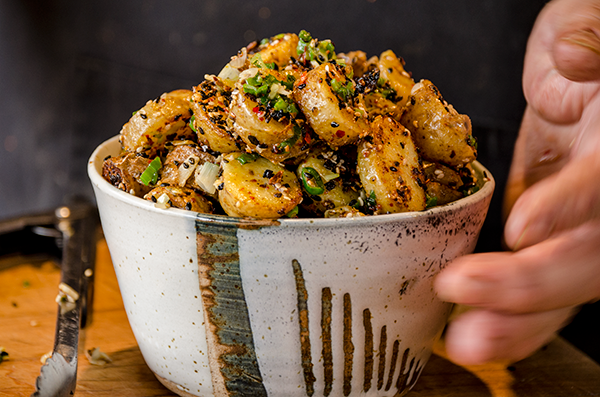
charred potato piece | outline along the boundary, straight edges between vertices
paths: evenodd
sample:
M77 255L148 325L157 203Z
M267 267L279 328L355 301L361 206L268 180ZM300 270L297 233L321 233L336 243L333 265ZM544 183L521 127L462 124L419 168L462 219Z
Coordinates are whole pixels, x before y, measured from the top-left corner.
M195 135L188 123L192 115L190 99L192 94L191 90L177 90L164 94L153 100L148 101L145 106L138 110L122 128L120 133L122 147L125 151L138 152L151 150L153 154L162 149L165 142L177 139L195 139Z
M289 63L292 57L297 57L297 47L299 39L297 35L293 33L283 33L262 41L256 49L250 50L259 54L260 54L262 61L266 64L275 63L280 68ZM249 58L253 58L251 54Z
M198 183L196 176L199 169L206 163L214 164L214 167L218 168L217 161L214 156L202 150L198 145L190 144L181 144L173 147L167 155L160 173L160 178L158 185L164 184L182 187L189 187L195 189L200 189L213 198L217 198L214 186L208 187Z
M228 121L230 99L231 93L218 88L216 82L208 79L193 88L192 103L192 108L194 115L191 124L197 134L199 142L206 143L212 150L220 153L224 153L241 150L243 145L235 140L231 127Z
M241 152L234 152L224 155L222 162L222 174L217 182L218 186L219 201L224 211L230 216L274 219L284 216L294 209L302 201L302 192L298 181L294 174L281 166L259 156Z
M114 186L123 191L137 196L141 196L150 191L151 187L147 186L140 181L140 176L148 166L151 161L148 157L146 153L125 153L118 157L110 157L104 160L102 174L105 179Z
M274 162L280 162L299 156L307 150L309 146L306 140L306 133L302 120L297 120L298 110L289 96L290 92L286 88L287 78L285 74L281 74L271 70L253 68L241 73L232 95L232 99L230 108L234 131L252 151Z
M293 96L301 109L311 127L320 138L329 144L332 148L336 148L357 142L359 138L365 136L369 129L366 110L362 97L355 90L355 84L349 76L352 72L350 68L346 68L336 63L325 63L309 71L294 84Z
M172 207L203 213L213 213L214 210L212 202L201 194L190 188L175 186L157 186L145 195L144 199L152 201L158 206L164 208Z
M429 80L421 80L414 88L400 121L412 132L415 143L420 149L420 153L425 160L442 163L457 168L469 163L476 159L477 153L475 140L472 134L470 117L460 114L449 104L443 99L438 89Z
M423 169L409 131L392 118L379 116L372 123L371 139L367 139L359 145L357 162L360 178L367 196L375 195L378 213L395 213L409 211L419 211L426 208L426 198L424 189L425 181Z
M380 72L380 76L384 81L388 82L390 86L396 93L396 102L399 107L402 107L406 104L411 93L411 90L415 83L409 73L404 70L404 61L400 58L398 58L394 52L390 50L386 50L380 55L376 63L376 67Z
M328 210L338 207L345 206L357 201L359 194L359 185L358 181L353 181L354 177L347 161L339 152L321 146L310 151L307 157L298 165L296 173L302 184L305 197L301 205L306 211L317 216L322 216Z

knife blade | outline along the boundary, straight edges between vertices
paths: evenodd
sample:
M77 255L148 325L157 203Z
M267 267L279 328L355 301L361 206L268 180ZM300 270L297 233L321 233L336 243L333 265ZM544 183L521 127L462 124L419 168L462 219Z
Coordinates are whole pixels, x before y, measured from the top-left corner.
M36 389L32 396L46 397L55 396L59 397L73 395L76 387L80 328L91 322L91 303L93 295L93 278L95 259L95 242L96 220L94 212L95 208L87 205L60 207L55 211L56 219L56 229L62 233L62 242L61 281L59 285L58 305L54 344L52 355L41 368L40 374L36 380Z

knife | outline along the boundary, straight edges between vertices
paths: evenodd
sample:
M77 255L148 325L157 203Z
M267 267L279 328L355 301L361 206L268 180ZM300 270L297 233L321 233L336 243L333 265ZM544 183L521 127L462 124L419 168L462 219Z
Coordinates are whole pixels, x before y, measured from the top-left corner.
M79 330L91 322L91 305L93 298L93 285L97 222L95 207L87 205L77 205L57 208L55 212L55 226L62 236L61 281L59 285L59 293L57 297L58 309L54 344L52 356L46 360L36 380L36 389L32 396L49 397L73 396L76 387L78 358Z

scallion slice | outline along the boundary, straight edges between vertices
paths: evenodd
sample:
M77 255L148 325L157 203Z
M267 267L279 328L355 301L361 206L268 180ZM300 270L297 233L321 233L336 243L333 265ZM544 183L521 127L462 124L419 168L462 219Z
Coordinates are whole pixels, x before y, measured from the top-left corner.
M162 165L160 158L158 156L152 160L148 166L140 176L140 180L143 184L148 186L156 184L158 177L158 171L161 169Z
M314 195L318 195L324 193L324 185L320 175L314 168L310 167L304 167L301 172L302 181L305 189L309 194Z

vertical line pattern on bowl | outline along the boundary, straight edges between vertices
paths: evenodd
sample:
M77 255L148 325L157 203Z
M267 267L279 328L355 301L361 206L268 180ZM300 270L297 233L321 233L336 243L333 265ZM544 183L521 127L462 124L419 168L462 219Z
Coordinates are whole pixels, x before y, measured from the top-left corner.
M352 307L351 298L349 293L345 293L343 297L343 340L344 362L344 369L343 390L344 396L350 395L352 388L351 382L352 380L352 373L354 350L354 346L352 340Z
M366 308L363 312L363 323L365 334L365 340L364 353L365 357L364 370L364 375L363 390L365 393L369 391L371 387L374 366L373 349L373 332L371 320L371 314L370 309Z
M308 305L308 293L306 289L304 277L301 265L295 258L292 262L293 271L297 290L297 298L298 314L300 330L301 356L306 391L308 396L312 396L314 393L314 383L316 379L313 372L313 367L311 355L311 345L309 328Z
M322 308L321 315L322 343L323 344L322 351L323 360L324 380L325 383L324 388L324 396L329 396L332 390L333 380L333 364L332 341L331 329L332 313L332 295L331 290L328 286L322 289Z
M235 225L197 223L196 226L199 282L206 323L209 362L215 395L224 396L267 396L256 355L248 311L241 279L237 237Z
M424 366L413 356L407 369L408 359L410 355L410 348L406 348L403 352L398 373L396 378L396 371L401 350L401 340L395 339L391 347L391 358L386 381L386 361L388 345L387 325L382 325L380 332L378 351L379 359L377 371L377 390L389 391L393 387L397 389L394 395L398 396L402 395L413 387ZM292 259L292 266L296 287L297 299L300 351L306 393L309 397L314 395L316 378L313 371L314 365L312 361L311 344L309 321L310 315L308 301L309 295L302 267L298 260ZM334 383L333 374L332 331L333 297L330 287L322 287L321 292L321 311L320 318L323 371L323 396L329 396L333 389ZM344 397L352 394L352 380L353 376L355 347L353 342L352 321L352 301L350 293L344 293L342 301L342 329L343 371L342 390ZM375 359L374 338L371 309L367 308L363 310L362 322L364 331L363 393L367 393L371 388L374 375Z
M383 386L385 370L386 351L387 345L387 326L383 325L380 332L379 355L378 374L378 378L377 389L380 390Z

